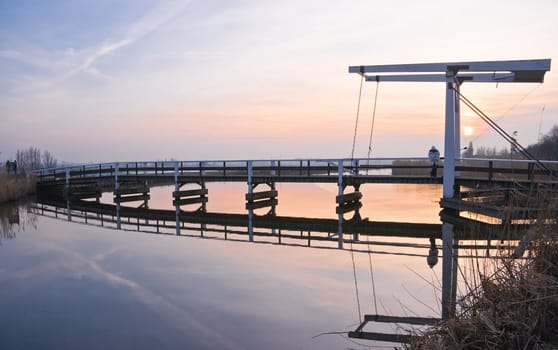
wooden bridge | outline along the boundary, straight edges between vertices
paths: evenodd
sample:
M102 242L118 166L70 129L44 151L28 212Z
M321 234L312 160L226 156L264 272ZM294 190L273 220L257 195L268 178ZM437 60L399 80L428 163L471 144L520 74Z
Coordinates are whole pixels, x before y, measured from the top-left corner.
M506 227L526 222L535 217L542 208L533 208L531 202L523 199L551 189L552 201L556 201L558 162L541 162L533 157L511 136L460 93L460 87L464 82L519 83L542 83L545 73L550 70L550 59L539 60L388 65L375 66L363 65L349 67L349 73L359 74L362 81L385 81L440 82L446 85L444 152L446 158L440 166L443 176L430 176L431 165L426 158L399 158L259 160L128 162L92 164L37 171L39 194L64 194L68 204L76 200L84 206L84 199L99 198L103 191L113 191L115 220L120 225L122 215L128 215L135 210L147 210L150 186L174 183L173 202L175 208L176 234L180 234L182 213L186 212L202 221L212 216L204 211L210 193L204 184L211 182L243 182L247 183L246 204L247 214L245 218L217 216L219 220L246 220L249 240L254 241L254 223L260 223L261 216L254 215L255 209L269 208L264 221L274 220L283 225L295 225L294 221L286 218L278 219L274 214L278 194L275 183L336 183L339 191L336 197L338 220L334 222L319 222L327 227L328 239L336 235L339 249L343 248L344 234L350 225L359 224L361 233L367 230L359 215L362 195L359 189L361 185L380 183L409 184L441 184L443 196L440 202L442 223L441 234L443 245L442 318L448 319L455 304L455 292L457 269L457 250L455 228L465 221L459 212L470 212L487 216L499 220ZM529 156L530 160L460 159L460 105L462 101L513 146ZM391 322L391 318L367 317L358 329L348 335L358 338L377 337L377 334L361 331L368 321ZM139 208L123 207L125 203L140 203ZM355 231L350 242L359 241ZM337 235L329 232L337 224ZM344 215L352 212L352 218L345 220ZM305 221L302 225L319 224ZM262 191L258 186L268 186ZM412 323L425 320L413 319Z
M35 173L41 186L58 185L62 184L69 186L109 179L116 185L121 181L160 181L188 183L195 182L244 182L252 184L285 182L290 183L334 183L345 186L352 186L371 183L426 184L442 184L443 176L430 177L431 166L427 158L359 158L357 159L306 159L284 160L260 160L148 161L107 163L80 165L49 169L41 169ZM536 161L488 159L473 159L459 159L455 168L457 172L456 183L461 186L473 187L526 185L541 184L555 184L557 180L551 176L558 174L558 162L541 162L554 171L550 173L547 169L540 169ZM438 168L443 171L443 161Z
M398 158L394 159L378 158L355 159L244 160L200 161L124 162L81 165L37 171L39 191L46 192L63 193L70 198L98 198L102 192L113 191L115 203L142 202L147 205L150 185L174 184L173 203L179 210L187 211L204 210L209 195L206 182L242 182L247 184L246 209L273 208L278 204L275 183L333 183L338 185L337 210L338 215L354 212L357 218L362 196L359 190L361 185L381 183L404 184L442 184L443 176L430 176L431 165L426 158ZM553 188L557 187L558 162L547 162L518 160L460 159L456 163L455 196L441 199L441 207L455 212L468 211L492 217L503 221L525 219L528 213L535 214L536 210L527 206L515 205L511 212L506 207L514 194L528 192L532 194L540 188ZM262 191L260 185L268 187Z

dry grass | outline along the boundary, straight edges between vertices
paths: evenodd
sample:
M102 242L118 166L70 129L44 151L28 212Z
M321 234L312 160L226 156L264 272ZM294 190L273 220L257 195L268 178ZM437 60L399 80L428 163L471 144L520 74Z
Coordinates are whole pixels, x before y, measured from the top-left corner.
M35 193L36 187L36 179L31 177L16 178L5 173L0 173L0 203L4 203L13 201L24 197L30 194Z
M549 205L547 215L541 215L529 231L525 249L526 255L524 259L513 259L508 256L498 258L492 267L478 267L475 271L477 277L469 280L465 295L459 299L456 316L434 328L426 331L420 337L406 348L411 349L558 349L558 233L555 225L548 225L549 221L557 222L553 215ZM554 189L553 197L557 195Z

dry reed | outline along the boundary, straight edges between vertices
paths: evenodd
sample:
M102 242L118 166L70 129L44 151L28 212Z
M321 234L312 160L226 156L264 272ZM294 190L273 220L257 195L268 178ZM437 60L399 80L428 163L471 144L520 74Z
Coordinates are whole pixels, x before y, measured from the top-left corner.
M541 214L529 230L527 239L523 241L526 256L522 259L515 259L507 255L499 257L491 266L481 266L478 260L474 263L476 276L470 279L466 284L466 293L457 302L456 316L435 327L427 330L406 347L413 350L424 349L558 349L558 233L556 229L556 201L538 198L540 207L548 209ZM544 198L556 198L557 192L554 190Z
M18 199L22 198L28 195L35 193L36 187L36 179L33 177L17 177L11 176L6 173L0 173L0 203L4 203L14 201Z

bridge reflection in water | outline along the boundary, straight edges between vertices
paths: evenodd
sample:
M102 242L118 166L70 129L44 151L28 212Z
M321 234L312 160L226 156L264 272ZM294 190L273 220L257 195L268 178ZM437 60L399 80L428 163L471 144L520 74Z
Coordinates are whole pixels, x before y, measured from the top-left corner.
M219 213L200 210L187 212L182 210L150 209L146 206L134 207L123 206L119 203L109 204L91 200L71 200L60 197L47 196L36 201L31 208L35 214L67 221L106 228L149 233L247 242L338 250L338 233L341 226L345 250L351 250L355 252L420 257L431 267L437 264L442 247L443 224L408 223L372 221L356 216L349 220L280 216L271 211L264 215L244 214ZM500 225L480 225L476 231L465 230L459 225L451 225L455 238L453 246L449 249L452 253L452 274L442 280L442 293L451 296L450 310L455 308L457 285L457 270L458 260L479 254L485 257L493 257L503 250L514 251L521 229L502 231ZM349 333L349 337L394 342L407 342L411 339L406 334L391 334L366 331L374 323L391 323L412 325L430 325L438 322L440 318L424 317L405 317L374 315L365 315L363 322L355 331Z

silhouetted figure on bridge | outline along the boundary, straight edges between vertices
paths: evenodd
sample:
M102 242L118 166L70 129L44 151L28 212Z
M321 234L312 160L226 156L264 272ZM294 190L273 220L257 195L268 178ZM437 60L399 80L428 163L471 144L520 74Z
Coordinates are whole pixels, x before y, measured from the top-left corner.
M437 169L440 158L440 154L438 150L437 150L435 146L432 146L428 153L429 160L431 161L432 165L431 173L431 177L436 177L437 175Z
M5 165L8 175L13 174L14 176L17 175L17 161L15 160L12 162L8 160L7 162L6 160L6 165Z

